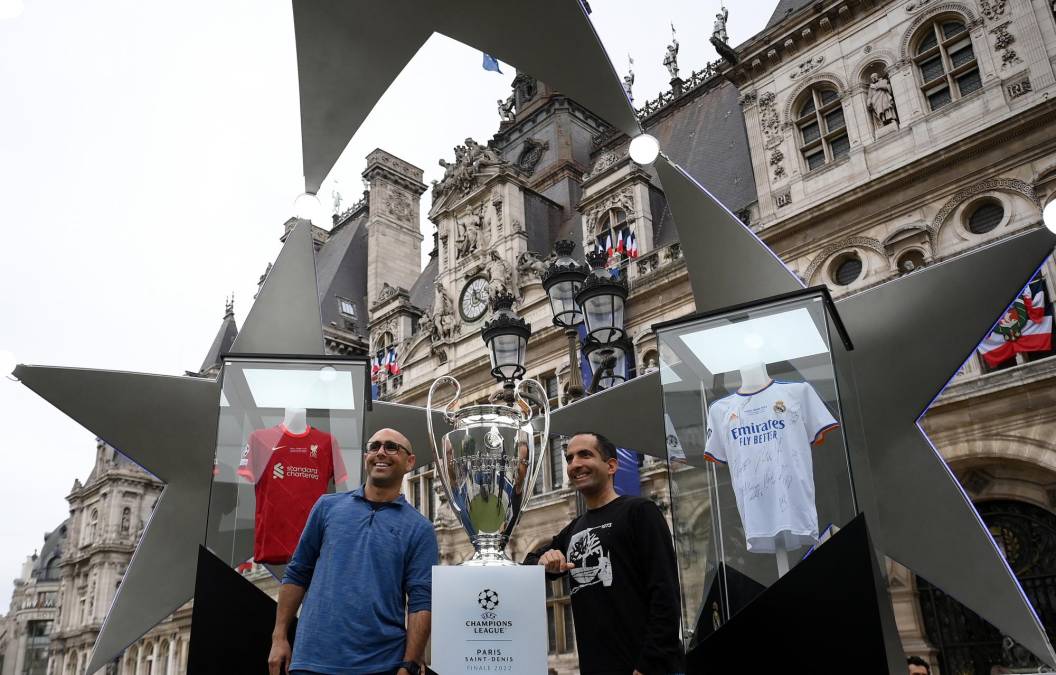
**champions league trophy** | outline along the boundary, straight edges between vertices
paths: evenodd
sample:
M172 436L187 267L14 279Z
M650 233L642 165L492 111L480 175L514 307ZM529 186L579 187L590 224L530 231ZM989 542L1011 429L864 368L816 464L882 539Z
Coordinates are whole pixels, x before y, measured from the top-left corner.
M444 376L434 381L429 391L427 405L429 435L439 475L451 505L475 548L475 554L463 565L515 565L504 550L539 474L549 436L549 405L545 390L536 380L522 380L513 390L512 403L477 405L455 408L462 388L454 377ZM537 446L531 406L521 391L526 384L539 392L538 403L542 409L542 437ZM444 435L439 448L433 426L433 410L441 410L454 429ZM434 395L438 387L449 382L455 387L455 396L443 406L433 406Z

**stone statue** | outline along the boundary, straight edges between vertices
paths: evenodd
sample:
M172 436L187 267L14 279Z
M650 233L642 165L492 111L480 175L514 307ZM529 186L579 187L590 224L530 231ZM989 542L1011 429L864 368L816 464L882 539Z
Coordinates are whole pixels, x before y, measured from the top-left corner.
M432 312L426 310L419 319L418 324L418 330L419 334L425 335L429 336L431 342L439 341L439 336Z
M478 249L480 244L483 226L481 214L476 212L472 212L462 219L457 221L458 233L456 240L457 247L456 252L456 259L469 255Z
M672 23L672 43L667 46L663 64L667 69L672 80L678 78L678 71L677 56L679 49L679 44L675 35L675 29Z
M537 253L530 251L525 251L518 256L517 263L517 270L521 285L527 282L528 278L533 276L540 279L547 269L548 265Z
M911 259L907 258L901 262L900 271L903 274L908 274L915 271L916 267L915 263Z
M635 80L635 76L633 72L633 60L628 55L629 64L628 73L623 78L623 87L629 102L633 104L634 99L633 98L632 88Z
M448 340L453 337L456 320L454 313L454 304L450 296L441 283L438 280L435 285L437 293L437 308L434 318L435 329L438 339Z
M898 121L890 83L887 77L877 73L873 73L870 78L867 106L871 113L874 123L880 127Z
M486 265L486 275L488 279L488 288L490 298L494 298L499 292L509 292L512 284L512 272L509 265L504 261L498 252L492 250L488 261Z
M342 197L339 191L335 188L331 194L333 201L333 213L336 215L340 215L341 211L341 207Z
M716 19L713 26L713 38L719 40L724 44L728 44L728 36L726 28L729 13L727 8L721 5L721 12L716 15Z
M512 93L505 101L498 99L497 103L500 120L500 122L510 122L514 120L515 97Z

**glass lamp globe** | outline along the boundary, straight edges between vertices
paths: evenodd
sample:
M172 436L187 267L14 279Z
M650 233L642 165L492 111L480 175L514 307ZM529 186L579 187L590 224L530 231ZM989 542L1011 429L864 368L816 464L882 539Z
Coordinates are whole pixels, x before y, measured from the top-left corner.
M1051 232L1056 233L1056 199L1052 199L1044 208L1043 213L1043 221L1045 225Z
M655 161L659 153L659 144L656 138L648 134L641 134L632 140L629 147L629 153L632 160L641 165L650 165Z

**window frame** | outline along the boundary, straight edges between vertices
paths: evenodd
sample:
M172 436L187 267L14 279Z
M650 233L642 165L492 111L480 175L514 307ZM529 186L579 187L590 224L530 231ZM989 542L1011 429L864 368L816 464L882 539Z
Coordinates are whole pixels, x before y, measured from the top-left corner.
M849 156L850 142L847 114L842 102L842 95L834 83L823 80L812 84L800 95L796 105L793 124L796 128L799 152L803 162L806 174L820 169ZM828 127L828 117L837 110L841 112L842 126L832 129ZM847 152L837 155L833 148L834 143L844 138L847 142ZM817 126L817 136L808 140L803 130L813 125ZM832 91L837 96L826 103L821 94ZM811 159L820 153L823 159L821 164L811 166ZM813 107L807 111L808 105Z
M913 54L911 58L919 88L929 113L936 112L983 88L981 70L978 57L971 34L970 22L960 15L946 15L935 16L918 29L913 41ZM943 74L924 82L924 72L921 64L931 60L938 57L943 70ZM955 67L950 54L960 51L953 49L963 42L971 50L972 59ZM978 88L966 93L961 91L960 79L972 72L976 72L979 82ZM962 24L964 29L947 38L942 29L944 23L955 22ZM930 97L944 90L948 92L949 100L937 107L933 105ZM925 50L921 50L922 43L927 39L928 31L935 40L935 44Z
M626 232L628 237L633 234L637 241L638 237L632 224L633 220L628 212L623 207L615 206L606 210L605 214L597 221L593 238L596 251L603 251L606 236L610 236L614 247L614 256L618 239L617 235L621 230ZM628 260L632 257L626 251L621 254L621 260Z
M571 597L569 576L566 572L559 579L546 579L546 600L548 655L555 655L567 654L576 652L576 640L571 607ZM551 633L555 637L551 643Z

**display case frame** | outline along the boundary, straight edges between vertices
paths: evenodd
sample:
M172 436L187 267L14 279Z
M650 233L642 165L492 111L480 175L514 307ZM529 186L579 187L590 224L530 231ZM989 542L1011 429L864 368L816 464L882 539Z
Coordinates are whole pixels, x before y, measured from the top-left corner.
M663 410L667 440L671 518L682 591L684 638L690 647L722 625L861 511L854 487L849 449L843 430L843 406L854 397L852 377L839 374L834 350L853 350L853 344L826 287L812 287L653 325L660 353ZM815 427L831 428L821 444L814 436Z

